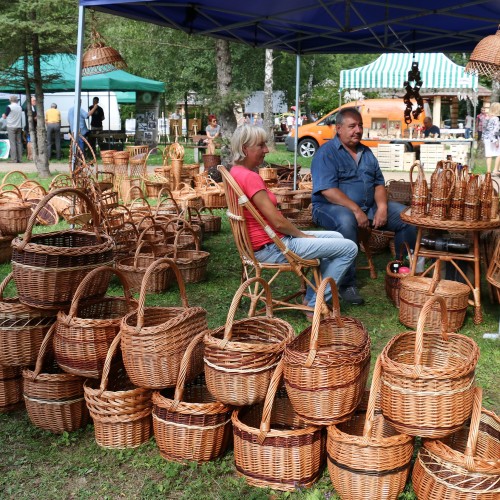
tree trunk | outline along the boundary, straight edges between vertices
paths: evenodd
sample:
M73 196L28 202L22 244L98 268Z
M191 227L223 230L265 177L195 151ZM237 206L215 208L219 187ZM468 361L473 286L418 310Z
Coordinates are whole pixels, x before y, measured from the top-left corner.
M274 132L273 97L273 49L266 49L265 54L265 63L264 86L264 128L268 137L267 144L270 151L275 151Z
M47 153L47 136L46 132L44 111L42 75L40 63L41 55L39 40L38 35L34 33L31 38L32 51L33 55L33 75L35 90L37 115L36 132L35 134L33 117L30 118L30 133L33 143L33 156L37 170L41 178L45 178L50 177L49 163ZM31 99L27 104L30 115L31 113ZM32 15L36 18L36 12Z
M230 98L230 94L232 83L232 65L229 41L217 39L215 42L216 54L217 84L217 95L221 104L221 110L219 118L223 135L227 136L231 136L237 125L234 110L235 103Z
M310 60L309 73L307 81L307 86L305 100L305 107L304 112L305 112L309 122L311 121L311 111L309 103L312 95L313 90L314 72L316 60L313 55Z

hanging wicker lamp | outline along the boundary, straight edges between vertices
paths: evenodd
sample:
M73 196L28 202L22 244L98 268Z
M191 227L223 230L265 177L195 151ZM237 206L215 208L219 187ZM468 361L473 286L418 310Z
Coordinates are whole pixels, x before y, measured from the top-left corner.
M487 76L497 80L500 79L500 26L495 35L491 35L486 37L478 43L471 55L468 63L466 67L466 72L479 74Z
M107 45L104 39L97 31L94 24L92 28L91 37L91 43L84 54L82 64L82 76L87 76L109 72L118 69L126 69L127 65L119 52L115 49Z

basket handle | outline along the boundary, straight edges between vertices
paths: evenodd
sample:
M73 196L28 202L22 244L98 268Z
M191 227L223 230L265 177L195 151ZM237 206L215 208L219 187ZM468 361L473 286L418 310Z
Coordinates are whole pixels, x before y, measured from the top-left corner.
M434 265L433 275L428 292L426 293L429 294L433 294L435 291L441 280L441 269L442 263L441 259L437 259Z
M152 214L150 204L144 196L140 196L135 198L130 202L130 203L128 207L131 212L133 211L134 204L139 202L140 201L142 205L142 206L146 206L150 214L151 212ZM132 189L141 189L137 186L133 186L129 191L129 194Z
M137 243L137 246L134 255L134 260L133 264L134 266L134 270L137 270L137 260L140 254L140 252L142 248L144 245L152 247L151 243L150 243L146 241L141 241ZM153 255L154 255L154 251L152 250L153 251Z
M259 430L260 430L257 440L259 445L263 445L270 430L270 421L275 397L279 386L282 380L284 368L284 361L282 358L278 363L272 376L263 406L261 422Z
M330 277L325 277L319 285L317 292L312 325L311 330L311 336L309 346L309 353L304 364L305 368L311 368L317 353L321 316L326 307L324 296L327 286L330 285L332 294L332 310L330 315L336 322L339 327L343 327L344 324L341 318L339 301L338 296L338 291L334 280Z
M174 241L174 253L173 258L176 259L177 257L178 246L178 242L179 236L183 233L187 232L192 234L194 238L196 252L200 250L200 246L199 239L196 234L192 229L193 228L185 226L179 229L176 233Z
M151 246L154 255L156 255L155 250L155 246L152 244L146 241L144 241L144 237L147 231L151 229L155 230L153 231L159 230L163 233L164 241L165 242L167 241L168 237L166 232L164 228L160 225L155 222L153 217L153 224L143 229L140 233L137 240L137 245L139 245L143 243L148 244Z
M363 430L363 441L367 444L370 439L371 439L372 435L373 424L377 397L380 391L381 381L381 360L380 355L376 361L371 383L370 392L366 413L365 422Z
M146 221L150 221L149 225L144 227L147 229L148 229L155 225L155 220L153 216L151 215L145 215L139 222L137 225L137 229L141 234L142 232L142 225L146 223Z
M232 330L236 311L243 296L247 288L254 284L256 289L258 284L260 284L264 290L266 298L266 317L271 318L273 315L272 297L269 285L262 277L253 277L241 284L234 296L229 309L224 331L224 337L218 346L223 350L227 344L232 338Z
M23 200L23 195L18 186L14 184L10 183L5 183L7 184L2 184L1 189L0 196L3 196L4 193L15 192L15 193L20 200ZM7 187L11 187L14 189L6 190L4 189Z
M13 276L13 273L11 272L6 276L0 285L0 301L3 301L3 294L8 284L11 280Z
M54 334L57 324L55 321L51 326L43 340L40 346L39 352L38 354L34 372L31 374L30 379L34 381L40 373L42 369L43 365L43 361L49 344L52 339L52 335Z
M116 352L117 347L121 340L121 336L120 332L118 332L109 347L105 360L102 373L98 396L101 396L107 388L109 376L112 360Z
M416 167L418 171L418 177L420 178L421 171L420 166L420 162L417 160L411 165L409 173L409 177L411 188L412 193L413 191L414 185L416 181L413 180L413 172L415 168Z
M414 358L415 374L418 375L422 368L423 338L426 319L435 302L439 303L441 310L441 335L444 340L448 342L448 315L445 300L440 296L434 295L426 301L420 313L417 324L415 343L415 353Z
M174 226L174 223L180 223L177 228L173 227L174 231L175 231L181 228L186 227L191 228L191 226L189 222L185 219L181 217L171 217L165 227L166 231L171 225Z
M61 188L50 192L42 198L33 211L28 223L27 228L22 238L21 244L17 247L18 251L23 251L26 245L30 242L33 228L37 220L38 215L42 209L53 197L68 193L72 193L83 199L91 213L92 217L92 225L97 238L98 243L101 243L101 236L97 225L98 223L98 215L96 210L94 204L87 194L80 190L75 188Z
M153 262L147 269L142 282L140 294L138 301L137 320L137 324L136 329L138 333L141 330L144 324L145 303L147 286L149 280L154 271L161 266L165 267L169 265L173 270L176 277L182 302L182 306L186 309L189 307L183 278L181 272L173 259L164 257Z
M192 356L195 349L198 345L203 339L206 332L200 332L192 339L187 348L182 358L180 365L174 397L174 400L168 410L174 412L183 398L186 379L187 374L190 361Z
M15 170L7 172L2 181L0 188L1 189L3 190L3 186L6 185L8 177L15 174L19 174L25 180L27 180L27 177L25 173L21 171L18 170Z
M470 472L475 472L474 457L476 450L481 415L482 401L482 388L476 386L474 390L473 400L472 413L467 442L464 454L465 462L465 466Z
M77 313L81 297L88 286L95 278L105 272L114 274L118 277L123 289L124 297L129 307L132 297L127 278L123 272L118 269L107 266L101 266L90 271L79 285L74 295L68 315L66 324L69 326Z

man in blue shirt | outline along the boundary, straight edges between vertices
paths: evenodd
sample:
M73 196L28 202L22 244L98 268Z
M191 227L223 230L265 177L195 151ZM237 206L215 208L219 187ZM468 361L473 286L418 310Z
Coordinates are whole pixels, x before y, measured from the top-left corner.
M416 228L401 221L400 213L406 206L393 202L388 202L384 179L377 160L370 149L360 143L363 133L363 124L361 115L356 108L350 107L339 111L336 118L337 133L334 138L319 149L313 159L311 169L313 184L313 220L319 225L329 230L338 231L346 238L358 243L358 228L376 228L395 232L395 247L398 253L404 240L413 249L416 237ZM341 299L350 304L362 305L364 301L357 288L355 263L353 263L338 286Z
M87 126L86 119L90 116L95 113L98 108L98 102L94 104L92 108L88 112L81 108L81 98L80 100L79 128L79 135L86 137L89 132ZM74 136L73 132L74 118L74 111L75 113L74 106L68 110L68 118L70 133ZM84 152L84 142L80 136L78 139L78 144L83 154Z

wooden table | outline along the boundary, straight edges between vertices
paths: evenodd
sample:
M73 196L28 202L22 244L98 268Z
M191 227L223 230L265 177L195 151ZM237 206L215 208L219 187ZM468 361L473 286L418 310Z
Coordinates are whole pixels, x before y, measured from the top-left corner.
M497 218L489 221L476 221L472 222L444 220L435 220L428 217L412 217L410 207L401 213L401 219L405 222L417 226L417 236L411 270L411 275L415 275L418 257L438 258L444 261L450 262L455 266L471 289L474 298L468 302L474 307L474 323L479 325L482 321L482 315L480 293L481 274L480 265L480 235L481 231L495 229L500 227L500 219L497 215ZM422 247L421 242L423 231L430 229L471 233L473 242L473 247L472 251L465 254L451 253ZM474 266L474 283L472 283L458 266L455 261L463 261L472 262Z

